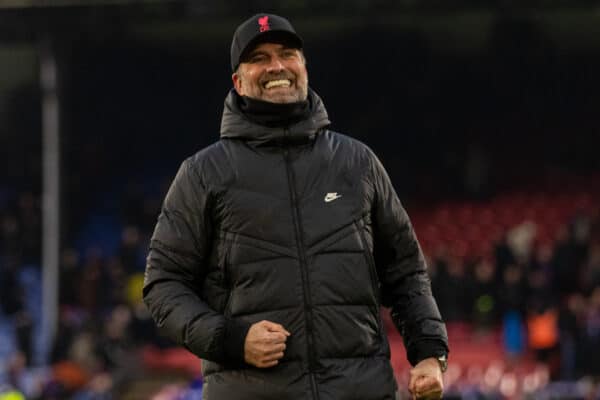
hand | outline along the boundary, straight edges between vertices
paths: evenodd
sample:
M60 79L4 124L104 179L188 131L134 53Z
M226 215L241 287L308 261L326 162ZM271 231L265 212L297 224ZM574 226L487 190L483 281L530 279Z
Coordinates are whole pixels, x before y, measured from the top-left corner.
M246 362L260 368L267 368L275 366L283 356L286 348L286 341L290 334L282 325L264 320L251 325L245 340L244 349L244 357Z
M443 392L443 382L441 369L437 359L432 357L423 360L416 365L410 372L409 386L408 388L413 397L413 400L437 400L442 398Z

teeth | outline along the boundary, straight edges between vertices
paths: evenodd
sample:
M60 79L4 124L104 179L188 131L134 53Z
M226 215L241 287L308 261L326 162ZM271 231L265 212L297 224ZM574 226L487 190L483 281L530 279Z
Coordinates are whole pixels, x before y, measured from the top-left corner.
M281 80L276 80L270 81L265 84L265 88L267 89L278 86L288 87L292 84L291 83L289 80L285 79Z

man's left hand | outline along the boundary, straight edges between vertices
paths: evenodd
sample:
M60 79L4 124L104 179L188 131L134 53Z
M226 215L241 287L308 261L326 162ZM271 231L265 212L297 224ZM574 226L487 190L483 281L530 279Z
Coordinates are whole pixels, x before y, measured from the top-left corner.
M414 400L437 400L442 398L443 392L443 382L441 369L438 360L432 357L421 361L410 371L409 390L412 395Z

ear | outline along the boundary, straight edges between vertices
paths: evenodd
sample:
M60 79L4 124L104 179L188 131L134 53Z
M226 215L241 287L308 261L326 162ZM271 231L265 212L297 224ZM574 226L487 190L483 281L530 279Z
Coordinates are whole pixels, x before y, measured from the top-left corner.
M232 79L233 85L235 89L239 95L242 95L242 91L241 80L240 74L237 71L232 74Z

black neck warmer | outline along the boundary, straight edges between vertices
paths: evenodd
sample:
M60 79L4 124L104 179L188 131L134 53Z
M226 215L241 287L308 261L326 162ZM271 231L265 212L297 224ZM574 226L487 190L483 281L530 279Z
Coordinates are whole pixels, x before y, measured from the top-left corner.
M292 103L272 103L244 96L240 96L236 93L239 107L246 117L256 123L270 127L286 127L309 116L311 107L309 100Z

